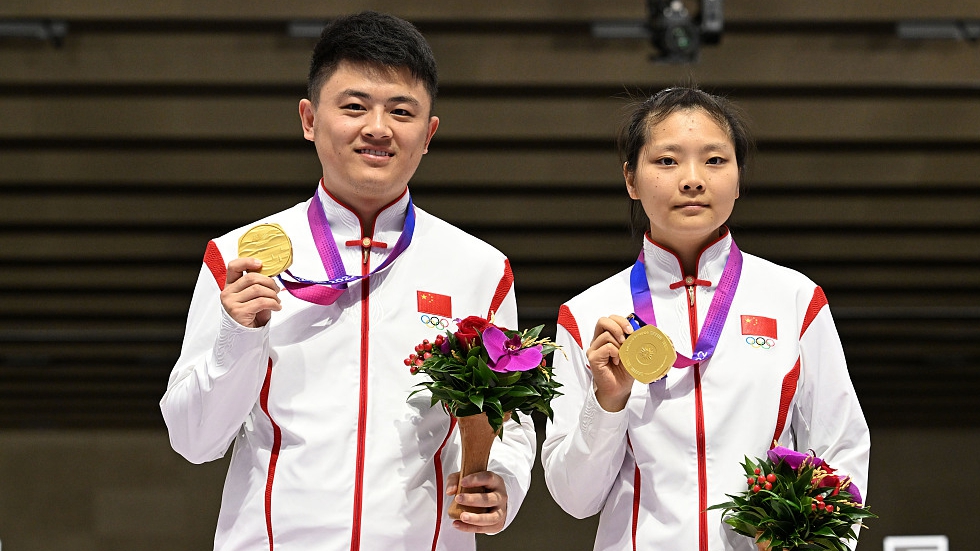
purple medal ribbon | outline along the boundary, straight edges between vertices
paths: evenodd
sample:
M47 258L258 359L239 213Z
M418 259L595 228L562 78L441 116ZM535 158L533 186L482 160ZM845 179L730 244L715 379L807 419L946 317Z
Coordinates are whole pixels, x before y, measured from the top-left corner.
M307 214L314 242L329 279L325 281L312 281L294 275L288 269L284 272L291 280L284 280L281 274L276 277L288 292L299 299L319 305L331 305L348 289L349 284L376 274L386 269L411 243L415 227L415 212L411 196L409 200L404 225L401 233L390 253L378 267L366 275L347 275L318 193L310 203Z
M704 325L696 344L691 359L679 354L672 367L683 368L707 360L714 352L726 321L740 277L742 265L742 254L732 239L728 258L708 311ZM645 272L644 255L642 249L630 273L630 283L634 312L641 321L656 326L656 318L654 313L651 293Z

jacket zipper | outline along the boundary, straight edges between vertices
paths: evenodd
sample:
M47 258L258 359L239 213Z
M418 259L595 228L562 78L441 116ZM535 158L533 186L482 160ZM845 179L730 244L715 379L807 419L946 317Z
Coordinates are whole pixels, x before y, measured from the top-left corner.
M708 551L708 541L707 516L705 510L708 506L707 497L706 450L703 402L700 369L700 363L690 366L694 371L695 407L698 483L699 545L699 551ZM696 346L699 335L696 294L696 279L691 276L686 276L684 282L688 297L688 311L692 351Z
M350 551L359 551L360 547L361 524L363 507L363 486L365 457L368 390L368 373L370 314L370 278L366 277L360 281L361 293L360 375L357 438L356 467L354 498L354 513ZM372 244L371 238L365 236L360 243L362 250L362 276L367 276L370 272L370 252Z

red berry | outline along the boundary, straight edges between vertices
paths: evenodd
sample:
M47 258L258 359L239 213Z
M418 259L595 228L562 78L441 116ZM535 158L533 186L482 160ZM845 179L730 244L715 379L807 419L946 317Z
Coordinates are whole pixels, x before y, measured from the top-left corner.
M424 363L422 359L416 359L414 363L417 366L421 367L423 364Z
M409 366L412 362L412 360L407 358L407 359L404 360L404 364L407 366Z
M817 504L815 503L811 503L811 509L812 511L816 511L817 509Z
M755 468L754 471L755 474L758 475L761 473L761 469L759 468Z
M752 492L754 493L758 493L761 489L759 485L754 485L752 488Z
M824 501L824 497L821 495L817 495L815 498L816 501L821 503Z
M825 509L826 509L827 512L830 513L834 511L834 507L835 506L827 504Z
M430 352L426 352L423 356L423 358L428 359L432 357L432 355Z
M418 372L418 368L416 366L412 366L410 369L410 373L413 375L417 373Z
M757 477L757 481L760 485L765 483L766 482L766 478L760 475L760 476Z
M751 486L755 484L755 478L750 477L747 479L747 483L750 487Z
M432 345L428 343L426 343L425 345L424 343L423 349L426 351L431 351L432 349Z
M766 482L764 486L765 489L767 490L771 490L773 486L770 482Z
M775 482L776 480L776 476L772 473L771 473L766 476L766 480L771 483Z

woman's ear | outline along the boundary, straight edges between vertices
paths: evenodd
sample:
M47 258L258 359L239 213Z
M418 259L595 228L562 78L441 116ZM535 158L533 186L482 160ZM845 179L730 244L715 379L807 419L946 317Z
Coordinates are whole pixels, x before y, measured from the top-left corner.
M629 170L628 163L624 162L623 165L623 172L624 178L629 195L631 199L639 199L635 187L635 172L632 172Z

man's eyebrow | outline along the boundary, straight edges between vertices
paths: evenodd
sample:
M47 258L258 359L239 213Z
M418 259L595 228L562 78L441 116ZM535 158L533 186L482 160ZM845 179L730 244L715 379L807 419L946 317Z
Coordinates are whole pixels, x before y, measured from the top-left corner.
M345 89L338 97L353 97L368 100L372 99L372 96L366 92L354 89ZM420 104L419 100L412 96L408 95L401 96L395 96L388 98L386 103L407 103L418 106Z

